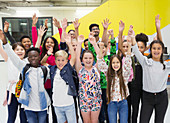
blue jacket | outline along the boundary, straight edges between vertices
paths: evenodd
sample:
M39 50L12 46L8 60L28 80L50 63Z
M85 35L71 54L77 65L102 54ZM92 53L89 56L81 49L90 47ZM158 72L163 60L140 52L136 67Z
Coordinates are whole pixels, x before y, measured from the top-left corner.
M50 104L51 103L50 98L47 93L44 87L44 75L42 70L41 67L36 68L39 69L41 72L38 73L37 76L39 81L36 81L39 83L39 87L38 89L40 101L40 106L41 110L43 110L47 108ZM32 89L29 79L29 74L31 70L30 67L25 74L25 81L24 81L22 89L20 95L18 102L27 106L29 106L29 99L30 93ZM22 73L23 75L23 70Z
M69 85L68 91L68 95L75 96L77 96L77 92L74 80L73 81L73 77L72 74L74 70L72 66L71 66L69 62L63 67L64 68L60 71L60 75L61 77L66 83L67 84ZM57 70L57 66L56 65L54 66L49 66L50 72L51 86L51 92L53 88L54 75L55 76Z

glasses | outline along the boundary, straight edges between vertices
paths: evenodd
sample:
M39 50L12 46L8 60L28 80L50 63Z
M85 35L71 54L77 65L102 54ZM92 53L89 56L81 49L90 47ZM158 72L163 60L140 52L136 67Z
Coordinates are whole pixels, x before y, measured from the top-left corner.
M92 31L99 30L99 28L93 28Z

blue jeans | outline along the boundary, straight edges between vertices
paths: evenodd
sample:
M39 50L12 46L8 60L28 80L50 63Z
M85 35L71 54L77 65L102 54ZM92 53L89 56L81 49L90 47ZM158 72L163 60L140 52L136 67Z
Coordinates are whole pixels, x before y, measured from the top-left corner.
M26 115L28 122L29 123L46 123L47 111L48 110L42 111L35 111L25 110Z
M61 106L63 107L54 106L56 115L57 115L57 119L58 123L63 123L67 120L68 123L76 123L77 122L76 119L75 105L73 104L69 106Z
M117 112L119 112L120 123L127 123L128 119L128 107L127 100L124 99L124 100L118 102L114 101L111 101L108 105L108 110L109 122L112 123L117 123Z

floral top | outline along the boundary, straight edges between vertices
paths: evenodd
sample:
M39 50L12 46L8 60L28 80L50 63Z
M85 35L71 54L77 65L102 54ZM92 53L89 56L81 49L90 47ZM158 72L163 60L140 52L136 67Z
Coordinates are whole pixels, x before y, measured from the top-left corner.
M124 63L122 67L123 71L123 76L125 84L126 90L126 96L130 95L129 94L128 85L127 87L129 76L130 78L131 69L131 65L132 63L130 55L127 55L125 58ZM124 99L125 99L123 92L121 97L120 88L119 79L117 75L115 77L115 83L114 88L112 88L113 82L111 84L111 91L110 89L111 93L111 101L120 101ZM105 73L105 76L108 69L108 65L106 65L105 61L103 59L99 59L98 62L98 66L99 70Z
M93 66L90 72L86 70L84 66L82 66L79 72L79 90L80 104L83 105L90 105L90 103L100 103L101 101L101 96L102 92L101 94L100 79L100 75L96 67Z

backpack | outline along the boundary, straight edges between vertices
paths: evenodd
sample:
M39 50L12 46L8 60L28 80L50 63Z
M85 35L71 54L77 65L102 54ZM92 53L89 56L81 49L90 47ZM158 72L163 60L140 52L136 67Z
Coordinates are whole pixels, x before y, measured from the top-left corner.
M16 98L19 98L21 90L22 90L22 87L25 80L25 74L27 71L31 66L30 64L26 64L26 65L23 69L23 78L21 73L19 79L19 80L16 85L15 94ZM45 85L47 74L47 68L44 66L40 66L43 72L44 76L44 83Z

